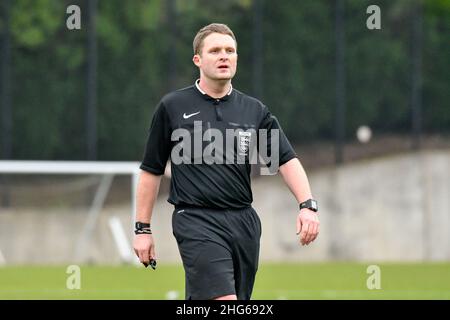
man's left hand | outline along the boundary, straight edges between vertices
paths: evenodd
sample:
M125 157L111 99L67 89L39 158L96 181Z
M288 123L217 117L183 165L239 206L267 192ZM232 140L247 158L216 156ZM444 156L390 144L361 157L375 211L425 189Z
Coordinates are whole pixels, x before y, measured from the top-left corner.
M303 245L307 245L316 239L319 232L319 226L320 224L317 213L309 209L306 208L301 210L297 218L297 235L301 234L300 235L300 243Z

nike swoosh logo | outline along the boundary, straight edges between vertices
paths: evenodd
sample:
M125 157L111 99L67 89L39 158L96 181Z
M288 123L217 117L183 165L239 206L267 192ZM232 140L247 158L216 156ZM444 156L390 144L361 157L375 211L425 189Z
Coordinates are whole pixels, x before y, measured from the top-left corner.
M191 117L200 113L200 111L198 111L198 112L187 115L186 114L186 113L183 114L183 118L186 119L187 119Z

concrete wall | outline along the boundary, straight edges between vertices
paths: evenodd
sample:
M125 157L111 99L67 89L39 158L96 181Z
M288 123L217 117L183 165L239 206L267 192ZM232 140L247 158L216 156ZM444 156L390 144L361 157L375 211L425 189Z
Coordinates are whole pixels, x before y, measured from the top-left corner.
M259 185L255 186L258 191L258 201L254 204L261 208L271 208L264 210L265 234L263 241L263 258L269 260L318 261L328 260L399 261L450 260L450 151L403 155L355 163L332 169L322 170L309 175L314 195L319 199L321 226L321 233L314 244L304 247L294 247L294 229L295 205L287 192L272 195L272 189Z
M320 234L314 243L308 246L300 246L295 235L297 208L296 202L280 176L263 177L253 180L254 206L262 219L261 261L295 261L300 262L338 260L373 261L397 261L450 260L450 150L400 155L353 163L336 168L329 168L308 174L315 197L319 200L321 225ZM64 264L85 262L115 264L122 262L107 222L110 216L118 216L124 227L130 228L130 205L123 206L107 207L101 214L85 255L78 259L74 256L81 232L87 217L86 208L72 209L44 209L22 210L12 209L0 213L0 252L7 264ZM166 196L161 194L155 207L153 226L157 255L161 262L181 262L172 232L171 223L172 206L166 202ZM129 232L130 246L133 235Z

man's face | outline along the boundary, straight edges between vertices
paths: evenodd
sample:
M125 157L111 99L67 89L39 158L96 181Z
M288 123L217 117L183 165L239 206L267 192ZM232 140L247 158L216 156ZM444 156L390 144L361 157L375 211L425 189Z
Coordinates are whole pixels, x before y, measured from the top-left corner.
M212 80L229 80L233 78L236 72L237 64L237 58L236 45L234 39L228 35L216 33L212 33L203 40L203 46L200 54L194 55L193 60L195 65L199 67L202 77L206 77Z

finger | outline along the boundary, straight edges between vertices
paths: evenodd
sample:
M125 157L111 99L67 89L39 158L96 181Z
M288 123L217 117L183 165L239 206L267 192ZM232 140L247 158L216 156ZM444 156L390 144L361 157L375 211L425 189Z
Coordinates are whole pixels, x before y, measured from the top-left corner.
M313 237L311 241L311 242L315 240L317 238L318 234L319 227L319 223L315 223L314 226Z
M311 223L310 231L310 235L309 242L310 243L314 241L317 235L317 230L319 223L316 221L315 221Z
M309 225L309 223L305 223L307 224L303 224L302 229L300 235L300 241L302 245L304 245L306 241L306 237L308 233Z
M309 233L307 241L308 243L306 244L310 244L314 239L315 235L315 223L312 223L310 227Z
M308 245L310 243L313 236L313 234L314 222L310 222L309 225L309 229L308 227L307 233L305 237L305 244Z
M149 262L149 258L148 251L144 250L140 250L142 251L139 251L139 256L141 263L142 263L146 266L147 266Z
M313 221L310 225L309 232L308 236L306 242L307 240L307 244L311 243L314 239L316 234L315 231L316 233L316 228L317 224L314 222Z
M300 215L297 216L296 229L296 234L299 235L301 231L301 224Z
M155 247L152 245L150 249L149 254L150 259L152 259L156 260L156 256Z

